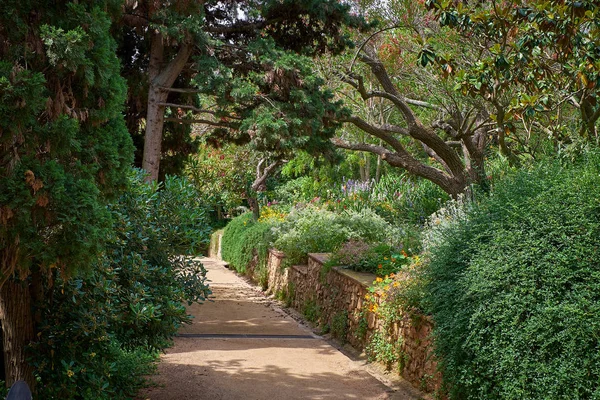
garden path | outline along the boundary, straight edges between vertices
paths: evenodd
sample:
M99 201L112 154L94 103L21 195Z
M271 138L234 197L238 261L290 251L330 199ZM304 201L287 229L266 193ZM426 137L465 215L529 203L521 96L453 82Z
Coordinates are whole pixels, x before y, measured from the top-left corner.
M192 324L182 327L173 346L161 358L157 376L152 378L158 385L141 393L140 400L197 400L204 399L243 400L346 399L377 400L381 399L408 400L418 400L418 392L408 389L393 390L365 371L363 363L352 360L279 309L258 290L231 271L224 267L224 263L210 259L204 259L213 293L212 301L193 305L188 309L195 317Z

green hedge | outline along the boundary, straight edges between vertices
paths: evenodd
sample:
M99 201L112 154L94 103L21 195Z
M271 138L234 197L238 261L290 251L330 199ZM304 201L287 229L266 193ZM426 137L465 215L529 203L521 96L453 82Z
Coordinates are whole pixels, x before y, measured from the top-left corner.
M221 245L221 250L222 258L233 266L237 272L244 274L248 273L247 269L251 264L256 255L258 263L254 267L254 276L263 287L267 284L266 267L269 246L271 241L272 235L271 229L272 225L270 222L254 221L251 213L246 213L231 220L224 230Z
M428 303L435 322L435 342L446 384L452 399L600 399L600 190L600 157L593 156L579 166L564 168L557 164L541 166L532 172L522 172L498 185L491 196L469 210L466 215L441 232L442 239L432 246L429 269Z

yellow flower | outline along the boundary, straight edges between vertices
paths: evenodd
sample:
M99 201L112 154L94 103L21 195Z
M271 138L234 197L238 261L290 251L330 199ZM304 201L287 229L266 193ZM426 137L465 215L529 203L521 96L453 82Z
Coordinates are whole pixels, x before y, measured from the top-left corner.
M390 287L388 286L390 285L386 285L384 288L385 291L388 291Z
M74 376L74 372L73 371L69 369L68 371L67 369L67 376L70 378Z
M394 282L393 284L393 288L394 286L395 288L399 286L399 283L398 282Z
M376 280L377 283L379 283L383 281L381 277L377 277Z
M388 258L386 257L384 257L384 260L388 260Z
M371 298L372 297L368 294L366 294L365 297L366 300L370 300Z

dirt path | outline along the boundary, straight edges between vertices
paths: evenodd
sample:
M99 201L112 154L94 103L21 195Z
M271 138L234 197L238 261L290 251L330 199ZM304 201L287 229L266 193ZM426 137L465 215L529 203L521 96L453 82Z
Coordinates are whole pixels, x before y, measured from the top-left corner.
M193 323L181 329L174 346L163 355L158 370L159 374L153 378L158 386L141 393L141 400L198 400L202 399L219 400L254 399L258 400L331 399L382 399L417 400L416 392L392 390L366 372L360 364L351 360L307 328L302 326L276 307L258 291L215 260L206 259L205 263L214 295L212 302L191 306L189 310L195 317Z

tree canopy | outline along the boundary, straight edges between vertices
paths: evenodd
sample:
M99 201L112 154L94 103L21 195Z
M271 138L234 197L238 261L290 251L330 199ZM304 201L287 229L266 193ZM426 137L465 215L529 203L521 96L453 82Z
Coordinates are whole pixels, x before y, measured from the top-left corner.
M209 1L200 6L196 3L180 2L169 4L146 2L127 2L123 19L123 40L121 50L131 81L145 84L147 89L134 89L130 94L130 109L133 113L133 122L141 123L146 106L144 156L143 166L157 179L164 123L204 123L216 128L211 134L214 142L226 140L238 143L252 143L257 150L281 158L297 147L313 152L330 149L328 141L335 128L334 116L340 113L338 105L331 101L332 95L322 87L322 81L313 74L309 57L326 51L338 53L352 43L343 27L366 27L361 18L350 15L350 7L332 0L259 1L229 2Z

